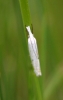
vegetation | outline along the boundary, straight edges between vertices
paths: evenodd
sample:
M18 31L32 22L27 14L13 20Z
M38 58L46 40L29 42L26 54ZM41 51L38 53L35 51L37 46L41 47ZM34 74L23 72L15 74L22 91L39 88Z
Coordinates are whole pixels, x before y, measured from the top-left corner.
M63 27L63 1L61 0L37 0L0 0L0 100L63 100L63 30L62 25ZM36 36L38 46L39 54L40 61L41 65L42 76L40 77L36 77L36 76L33 69L29 55L28 49L27 38L27 33L25 27L25 26L29 26L27 25L31 25L31 31L33 26L33 31L35 38Z

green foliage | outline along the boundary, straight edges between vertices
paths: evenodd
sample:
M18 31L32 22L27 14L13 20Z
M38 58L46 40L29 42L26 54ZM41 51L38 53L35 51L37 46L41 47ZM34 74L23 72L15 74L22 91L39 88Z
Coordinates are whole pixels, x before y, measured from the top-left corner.
M62 29L63 23L63 1L61 0L60 1L58 0L34 0L0 0L0 100L63 100L63 57L63 27ZM33 66L32 68L31 61L29 56L27 40L27 35L25 27L26 26L30 25L31 27L31 23L32 24L34 32L33 31L35 38L36 36L38 46L40 62L41 64L42 76L40 77L36 77L36 75L34 73Z

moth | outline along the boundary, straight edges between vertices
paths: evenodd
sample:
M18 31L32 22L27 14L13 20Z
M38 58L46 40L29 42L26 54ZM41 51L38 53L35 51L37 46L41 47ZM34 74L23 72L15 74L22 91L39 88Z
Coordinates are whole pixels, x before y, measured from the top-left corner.
M40 62L39 57L37 44L36 39L32 33L31 30L30 26L27 26L26 28L28 35L28 47L31 60L34 70L34 71L36 75L37 76L41 76L42 75L40 67Z

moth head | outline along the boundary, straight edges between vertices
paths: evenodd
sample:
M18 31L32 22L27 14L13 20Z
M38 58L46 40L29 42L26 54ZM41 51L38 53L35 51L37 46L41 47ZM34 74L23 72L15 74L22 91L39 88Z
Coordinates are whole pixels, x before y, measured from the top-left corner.
M32 33L30 27L31 26L27 26L26 28L27 34L28 32L28 38Z
M33 32L31 31L31 27L33 26L26 26L26 28L28 39L31 35L31 38L33 36Z
M26 29L28 33L28 35L31 31L30 26L27 26Z
M26 27L26 33L28 34L26 34L28 38L29 36L28 27L26 25L25 29Z

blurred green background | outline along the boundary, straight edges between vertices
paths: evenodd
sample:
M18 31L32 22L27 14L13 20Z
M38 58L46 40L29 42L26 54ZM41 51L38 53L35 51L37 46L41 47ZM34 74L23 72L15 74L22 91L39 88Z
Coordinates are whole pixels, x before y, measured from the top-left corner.
M42 92L39 91L38 84L36 87L36 83L33 82L34 79L33 72L30 66L31 66L31 63L29 59L29 55L27 45L27 36L25 30L23 26L23 22L21 13L20 8L19 1L17 0L0 0L0 100L39 100L38 98L37 97L37 92L39 96L40 96L40 93L41 93L42 96L41 100L63 100L63 1L61 0L28 0L31 17L33 27L33 31L35 38L36 36L38 47L41 65L41 68L43 75L40 79L38 77L38 81L34 81L36 82L39 82L39 85ZM32 73L31 75L28 73ZM37 87L37 91L36 90Z

